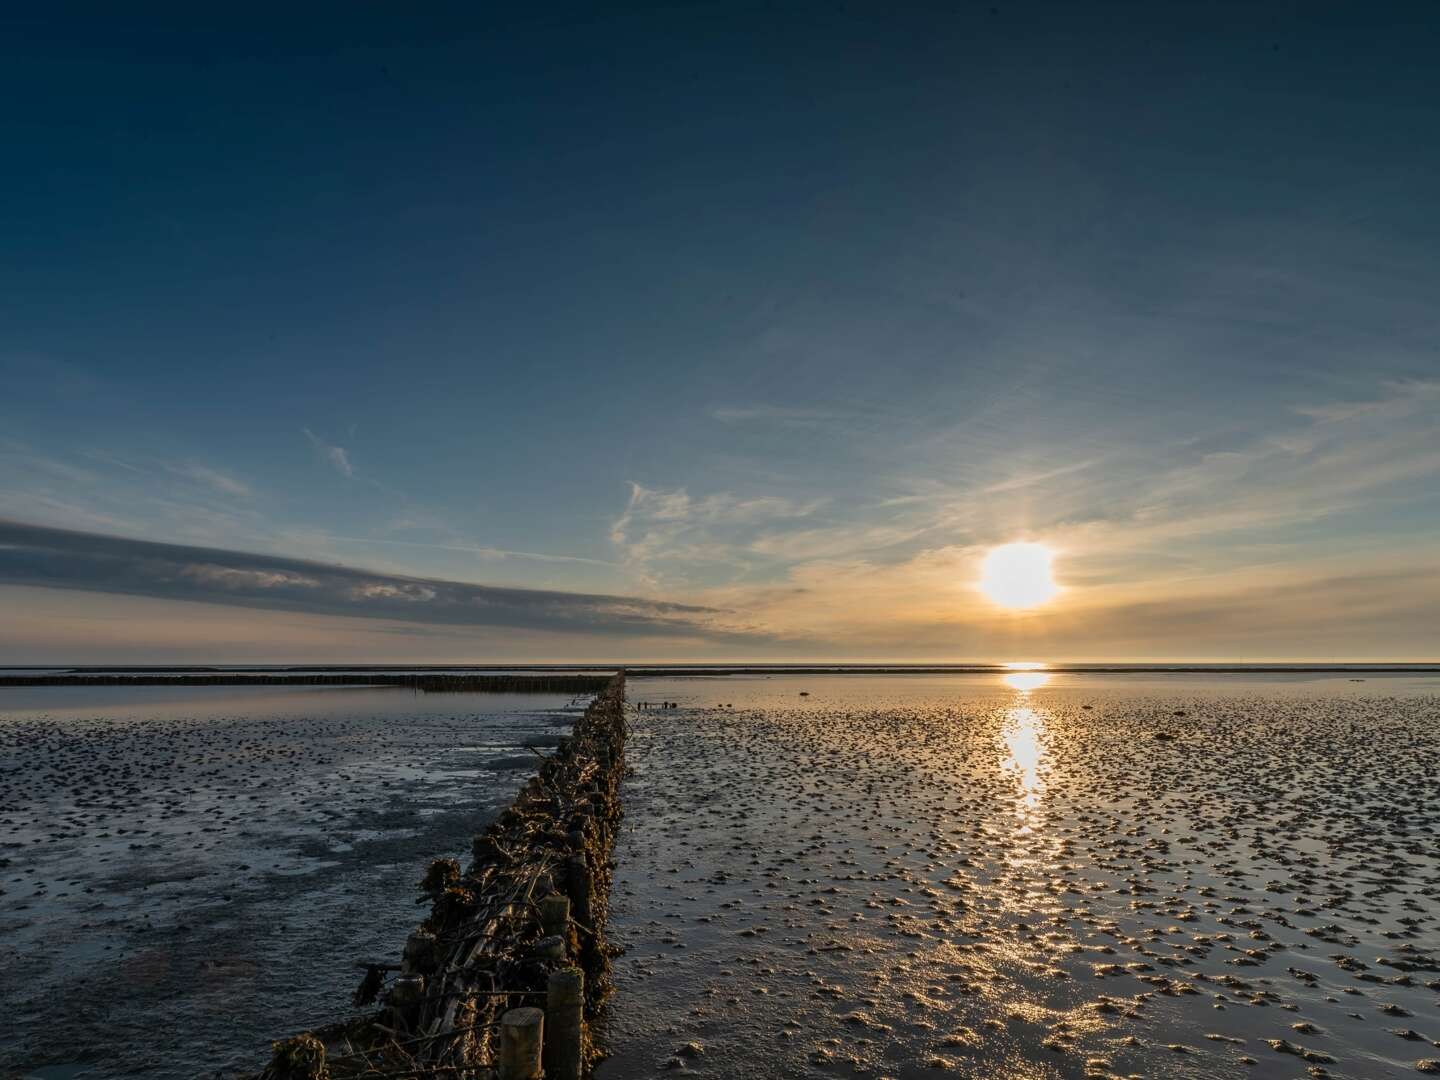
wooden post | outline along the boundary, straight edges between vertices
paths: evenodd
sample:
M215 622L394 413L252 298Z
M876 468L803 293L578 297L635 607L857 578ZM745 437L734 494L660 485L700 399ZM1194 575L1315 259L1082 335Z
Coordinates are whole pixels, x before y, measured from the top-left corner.
M540 1008L524 1007L507 1010L501 1017L501 1032L498 1080L539 1080L543 1077L542 1066L543 1033L545 1014Z
M567 882L574 918L587 927L592 926L591 905L591 885L588 862L583 851L568 857L567 862Z
M419 930L410 934L406 943L403 956L403 971L408 974L414 973L427 974L432 971L435 965L435 955L437 947L437 940L434 934L423 930Z
M546 1013L549 1030L545 1040L543 1058L546 1080L581 1080L583 1068L583 973L577 967L551 972L548 979Z
M551 894L542 898L539 907L543 931L546 936L565 936L569 924L570 904L569 898L560 894Z
M425 988L425 977L420 974L401 974L394 982L387 999L390 1005L397 1008L405 1008L417 1002L424 996Z

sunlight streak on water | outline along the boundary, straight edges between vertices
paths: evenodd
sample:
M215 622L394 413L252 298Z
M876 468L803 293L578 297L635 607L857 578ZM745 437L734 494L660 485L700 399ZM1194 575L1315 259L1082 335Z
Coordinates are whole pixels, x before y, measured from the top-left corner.
M1001 766L1013 776L1017 785L1018 801L1017 811L1026 820L1039 805L1044 789L1045 754L1042 742L1044 719L1038 711L1026 705L1016 705L1008 711L1001 732L1001 738L1006 755Z
M1036 871L1043 863L1045 854L1041 849L1049 847L1053 837L1047 839L1042 806L1050 766L1046 741L1047 713L1028 704L1028 688L1017 692L1015 703L1006 710L999 732L1000 766L1002 772L1011 778L1015 786L1014 817L1005 846L1004 862L1012 873L1027 881L1026 898L1032 898Z

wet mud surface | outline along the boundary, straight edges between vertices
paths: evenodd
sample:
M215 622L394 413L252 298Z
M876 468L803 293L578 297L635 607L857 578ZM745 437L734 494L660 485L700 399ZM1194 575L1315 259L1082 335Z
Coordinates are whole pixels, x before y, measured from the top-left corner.
M1440 691L1434 680L1069 680L1020 675L1005 680L776 679L631 681L630 698L678 701L679 709L634 713L610 932L624 953L602 1033L611 1056L600 1080L657 1075L801 1077L1415 1077L1440 1060Z
M418 916L415 885L431 858L468 855L471 835L506 805L535 766L525 744L552 745L577 714L565 695L422 694L385 688L46 689L0 691L0 986L0 1077L228 1077L264 1064L271 1040L344 1015L360 958L393 961Z

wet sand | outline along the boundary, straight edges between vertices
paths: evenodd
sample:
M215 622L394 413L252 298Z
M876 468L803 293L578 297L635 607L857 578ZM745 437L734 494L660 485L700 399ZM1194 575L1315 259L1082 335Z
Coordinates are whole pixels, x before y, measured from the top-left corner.
M523 743L549 744L574 721L567 695L424 694L392 689L54 688L0 690L0 990L0 1077L229 1077L264 1063L272 1039L341 1015L360 974L351 967L356 958L392 960L417 918L415 885L432 857L467 855L472 834L511 799L536 762Z
M1440 685L1435 679L1102 679L1017 676L1011 679L806 677L632 681L630 698L678 701L680 709L635 713L610 930L623 948L603 1035L612 1053L600 1080L656 1075L934 1077L1418 1077L1440 1055Z

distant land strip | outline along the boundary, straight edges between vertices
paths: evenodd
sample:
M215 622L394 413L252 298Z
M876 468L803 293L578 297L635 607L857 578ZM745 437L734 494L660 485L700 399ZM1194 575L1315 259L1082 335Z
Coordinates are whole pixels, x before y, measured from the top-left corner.
M605 689L611 676L596 674L487 674L393 673L356 671L344 673L318 672L236 672L129 673L60 673L0 675L0 686L76 686L316 685L393 686L433 692L520 692L577 694L598 693Z

